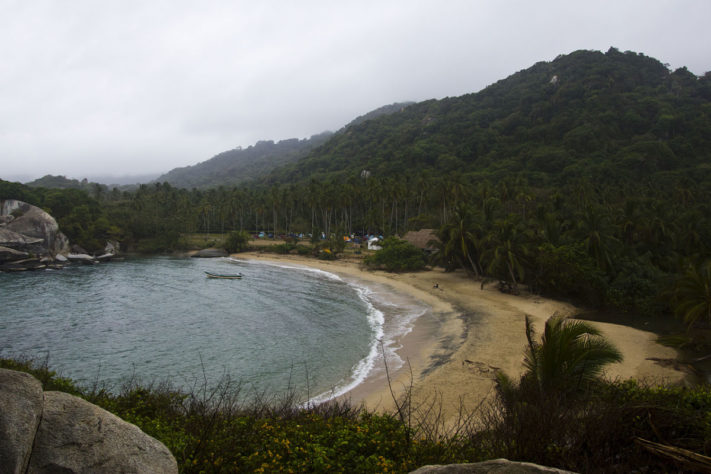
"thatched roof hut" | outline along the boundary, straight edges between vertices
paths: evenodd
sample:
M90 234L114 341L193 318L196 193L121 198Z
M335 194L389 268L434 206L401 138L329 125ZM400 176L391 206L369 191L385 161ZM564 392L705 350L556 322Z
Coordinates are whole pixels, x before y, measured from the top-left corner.
M427 244L432 240L438 240L436 235L434 229L422 229L418 231L409 231L403 236L403 240L407 241L416 247L426 251L431 252L436 249L432 246Z

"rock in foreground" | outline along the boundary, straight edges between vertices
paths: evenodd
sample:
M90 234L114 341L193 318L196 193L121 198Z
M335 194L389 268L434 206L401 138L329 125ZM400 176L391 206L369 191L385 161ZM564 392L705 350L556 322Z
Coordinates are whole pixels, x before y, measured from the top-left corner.
M43 406L43 395L41 383L29 374L4 369L0 369L0 471L4 473L24 473L29 460L36 431L40 422Z
M487 474L491 473L500 474L538 474L542 473L557 474L575 474L573 472L538 465L530 463L510 461L506 459L497 459L478 463L464 464L440 465L435 465L425 466L411 472L411 474Z
M174 457L162 443L142 432L139 428L80 398L61 392L42 392L40 383L30 375L0 368L0 471L4 473L83 473L106 472L129 473L178 473L177 463Z

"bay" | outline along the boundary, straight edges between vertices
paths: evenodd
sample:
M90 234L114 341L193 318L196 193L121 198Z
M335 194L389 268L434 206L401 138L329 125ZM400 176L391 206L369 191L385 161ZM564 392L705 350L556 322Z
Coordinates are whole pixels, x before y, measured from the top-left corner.
M87 386L99 382L115 389L133 377L144 383L166 380L187 390L204 382L214 386L224 375L241 384L248 392L276 394L293 388L302 395L339 394L363 380L377 363L380 341L394 338L385 334L384 313L389 308L386 296L355 281L346 281L333 274L317 270L230 259L192 259L155 257L91 266L73 266L60 270L0 275L0 357L29 357L48 361L50 368ZM415 304L402 309L396 331L405 332L423 309ZM204 272L243 273L242 280L216 280L206 278Z

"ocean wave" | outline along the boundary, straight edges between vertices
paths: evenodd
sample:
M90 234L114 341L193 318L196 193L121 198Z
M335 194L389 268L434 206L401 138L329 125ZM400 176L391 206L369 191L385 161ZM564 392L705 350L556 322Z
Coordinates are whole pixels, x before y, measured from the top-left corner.
M416 321L429 310L428 306L405 295L394 293L381 287L375 288L371 286L365 281L357 279L349 280L347 282L356 291L359 297L367 306L367 318L372 331L372 335L369 353L354 366L350 377L331 390L311 398L307 404L315 405L323 403L348 393L374 375L376 368L385 371L384 361L387 361L389 371L396 371L406 363L397 352L403 347L397 342L412 330Z
M230 257L226 257L226 259L236 262L249 264L250 265L264 265L307 272L314 274L333 281L343 281L343 279L337 275L333 273L315 268L311 267L291 264L287 264L280 262L264 260L243 260Z

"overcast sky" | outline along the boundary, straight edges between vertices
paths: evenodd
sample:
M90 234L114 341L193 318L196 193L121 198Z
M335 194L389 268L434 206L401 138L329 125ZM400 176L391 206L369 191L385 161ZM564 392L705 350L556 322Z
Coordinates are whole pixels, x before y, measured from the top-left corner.
M571 1L522 0L458 1L308 1L0 0L0 178L24 181L52 173L74 178L159 173L205 160L222 151L268 139L303 138L327 130L337 130L352 119L382 105L407 100L418 101L475 92L530 65L579 49L607 50L610 46L645 53L675 68L685 66L698 75L711 69L711 0Z

